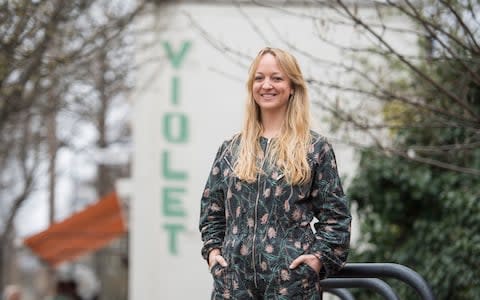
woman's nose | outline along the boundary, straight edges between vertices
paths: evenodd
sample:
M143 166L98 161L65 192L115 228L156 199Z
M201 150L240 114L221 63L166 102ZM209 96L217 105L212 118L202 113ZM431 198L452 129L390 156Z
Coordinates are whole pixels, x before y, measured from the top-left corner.
M267 78L263 83L262 88L267 89L272 88L272 86L269 80Z

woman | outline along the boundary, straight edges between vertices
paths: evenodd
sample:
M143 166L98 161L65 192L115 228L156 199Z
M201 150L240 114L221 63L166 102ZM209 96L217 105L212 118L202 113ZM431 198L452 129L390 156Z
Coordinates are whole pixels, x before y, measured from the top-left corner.
M214 279L213 299L321 299L318 281L340 269L346 261L350 236L350 224L351 218L336 167L334 152L325 138L310 130L309 103L306 85L296 59L288 53L280 49L264 48L259 53L250 67L247 85L248 92L246 112L243 128L240 133L222 144L218 151L201 200L200 227L203 242L202 255L207 260ZM317 220L315 234L310 225L315 216Z

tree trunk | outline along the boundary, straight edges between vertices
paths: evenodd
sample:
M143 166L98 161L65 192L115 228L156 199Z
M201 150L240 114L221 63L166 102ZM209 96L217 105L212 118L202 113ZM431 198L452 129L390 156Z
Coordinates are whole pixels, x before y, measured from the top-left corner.
M4 278L5 268L5 264L4 257L3 252L4 254L4 250L3 248L5 247L4 238L2 235L0 238L0 290L3 291L5 286Z
M58 147L58 143L56 133L57 126L56 122L57 108L56 101L53 100L52 106L50 111L47 117L47 139L49 154L49 168L48 172L49 182L48 188L49 194L48 205L49 203L49 217L48 215L50 225L54 224L55 220L55 211L56 205L55 201L56 179L56 158ZM47 294L50 294L50 291L53 291L55 284L54 282L55 272L54 268L49 265L47 267ZM55 99L53 95L51 99Z

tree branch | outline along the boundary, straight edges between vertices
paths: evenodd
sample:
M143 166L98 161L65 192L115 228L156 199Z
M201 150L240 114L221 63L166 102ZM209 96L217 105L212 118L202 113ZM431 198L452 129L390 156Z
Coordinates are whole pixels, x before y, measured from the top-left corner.
M464 110L478 122L480 122L480 116L474 111L470 105L442 86L415 66L405 59L405 57L399 53L387 42L380 36L371 28L360 19L353 14L343 2L342 0L337 0L337 2L350 16L355 22L364 28L374 36L380 43L386 47L401 61L407 66L415 73L438 90L460 105Z

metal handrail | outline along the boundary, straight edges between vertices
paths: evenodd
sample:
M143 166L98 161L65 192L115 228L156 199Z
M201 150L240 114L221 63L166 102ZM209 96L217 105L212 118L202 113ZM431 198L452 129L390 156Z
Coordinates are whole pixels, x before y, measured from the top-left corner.
M338 297L342 300L355 300L354 296L346 289L342 288L333 288L331 289L324 289L323 292L328 293L334 295Z
M403 265L391 263L348 263L340 272L330 277L331 279L340 278L370 278L374 277L377 278L388 277L397 279L407 284L414 289L423 300L436 300L431 289L425 280L415 271Z
M377 278L331 278L320 281L320 285L324 288L365 288L370 289L376 292L381 295L387 300L399 300L398 296L395 293L389 285L383 281Z

